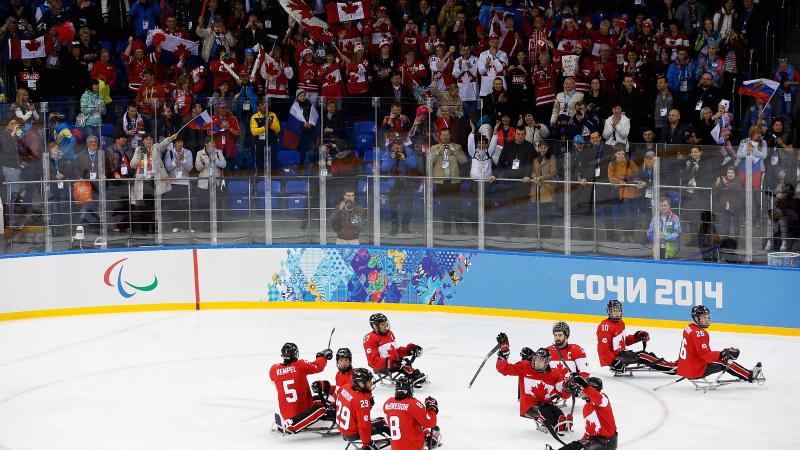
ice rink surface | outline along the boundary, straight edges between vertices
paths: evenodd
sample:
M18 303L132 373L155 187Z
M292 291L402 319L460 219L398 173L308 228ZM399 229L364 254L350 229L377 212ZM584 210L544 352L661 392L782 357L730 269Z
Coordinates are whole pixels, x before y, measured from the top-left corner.
M104 449L284 449L293 450L344 449L341 437L279 436L269 432L276 404L275 391L266 376L268 368L279 360L280 347L287 341L298 343L302 358L309 359L326 346L331 327L336 327L332 348L351 347L355 366L365 366L362 338L369 330L369 311L232 310L116 314L0 322L0 450ZM763 386L738 383L704 395L685 382L654 392L651 388L670 381L670 376L638 373L634 378L614 378L598 365L594 324L571 323L572 341L586 348L593 374L601 376L613 406L620 435L620 449L797 449L795 412L800 398L797 377L800 342L797 338L723 333L710 328L712 349L738 345L742 352L740 360L747 368L762 360L767 381ZM466 385L501 330L509 334L514 361L521 346L544 347L551 341L550 321L429 313L389 312L392 328L401 344L413 342L425 348L416 366L430 375L432 382L415 394L419 399L431 394L440 401L439 421L446 449L542 449L547 442L557 447L550 436L536 431L533 422L518 417L516 378L498 375L491 358L470 391ZM681 337L679 329L649 329L652 340L647 349L671 359L676 356ZM377 387L374 416L391 391L386 387ZM568 437L578 438L583 430L583 422L576 413L577 431ZM332 381L336 365L330 364L321 375ZM577 413L584 403L578 399Z

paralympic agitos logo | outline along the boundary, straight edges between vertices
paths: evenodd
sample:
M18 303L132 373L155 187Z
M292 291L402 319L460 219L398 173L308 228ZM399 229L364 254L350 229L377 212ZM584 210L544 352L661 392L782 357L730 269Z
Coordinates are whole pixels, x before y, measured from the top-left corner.
M140 285L134 284L123 279L124 265L122 263L129 258L123 258L110 265L105 271L103 279L105 284L110 287L116 287L120 295L126 299L133 297L138 292L146 292L154 290L158 285L158 278L154 273L152 282L147 285ZM116 283L112 283L112 274L117 266ZM125 286L131 289L132 291L127 290Z

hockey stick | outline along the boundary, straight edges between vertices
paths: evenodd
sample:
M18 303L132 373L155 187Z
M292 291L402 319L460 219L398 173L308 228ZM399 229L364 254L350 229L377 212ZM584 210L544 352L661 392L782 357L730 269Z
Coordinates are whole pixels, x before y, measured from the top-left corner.
M682 381L686 379L686 377L681 377L676 380L670 382L666 384L659 386L653 388L654 391L659 390L666 387L677 383Z
M560 350L557 345L557 344L554 343L554 347L558 355L561 362L569 369L569 367L564 360ZM575 399L576 395L575 394L571 394L571 407L569 415L570 413L571 416L574 412L575 405L576 401ZM574 372L570 371L570 374L573 375L580 372ZM577 368L577 363L576 365L576 370Z
M468 386L468 390L472 386L474 382L489 358L498 351L501 345L500 342L494 346L486 356L480 365L478 369L470 381Z
M553 438L557 440L561 445L565 446L567 445L558 435L558 434L553 427L544 416L540 411L538 407L533 407L541 418L541 421L544 425Z
M333 327L330 334L328 345L326 348L328 349L332 348L330 347L332 342L332 337L335 331L335 327Z

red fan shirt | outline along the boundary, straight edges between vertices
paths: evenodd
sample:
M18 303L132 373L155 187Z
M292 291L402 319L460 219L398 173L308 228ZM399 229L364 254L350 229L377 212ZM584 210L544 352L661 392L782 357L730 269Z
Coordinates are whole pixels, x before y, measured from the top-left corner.
M273 365L269 371L269 377L276 387L278 394L279 409L282 417L286 419L291 418L313 406L314 402L307 378L308 375L323 372L327 362L324 357L317 357L314 362L299 360L287 365L281 363Z
M422 403L417 399L410 397L400 400L390 397L385 403L383 408L390 431L392 450L419 450L423 448L425 435L423 431L437 425L437 413L433 411L427 411Z

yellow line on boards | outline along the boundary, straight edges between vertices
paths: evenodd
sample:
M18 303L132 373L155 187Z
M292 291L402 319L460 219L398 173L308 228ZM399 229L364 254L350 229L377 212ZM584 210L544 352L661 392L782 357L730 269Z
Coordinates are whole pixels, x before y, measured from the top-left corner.
M378 311L433 312L456 314L518 318L589 323L599 323L606 316L551 312L547 312L461 306L450 306L414 304L340 302L255 302L235 301L237 302L201 302L200 310L248 309L347 310ZM0 321L53 317L114 313L194 310L196 305L191 303L136 304L82 307L18 312L0 313ZM713 331L726 332L788 336L800 336L800 329L764 326L713 323ZM626 325L641 327L684 328L688 321L635 318L625 317Z

